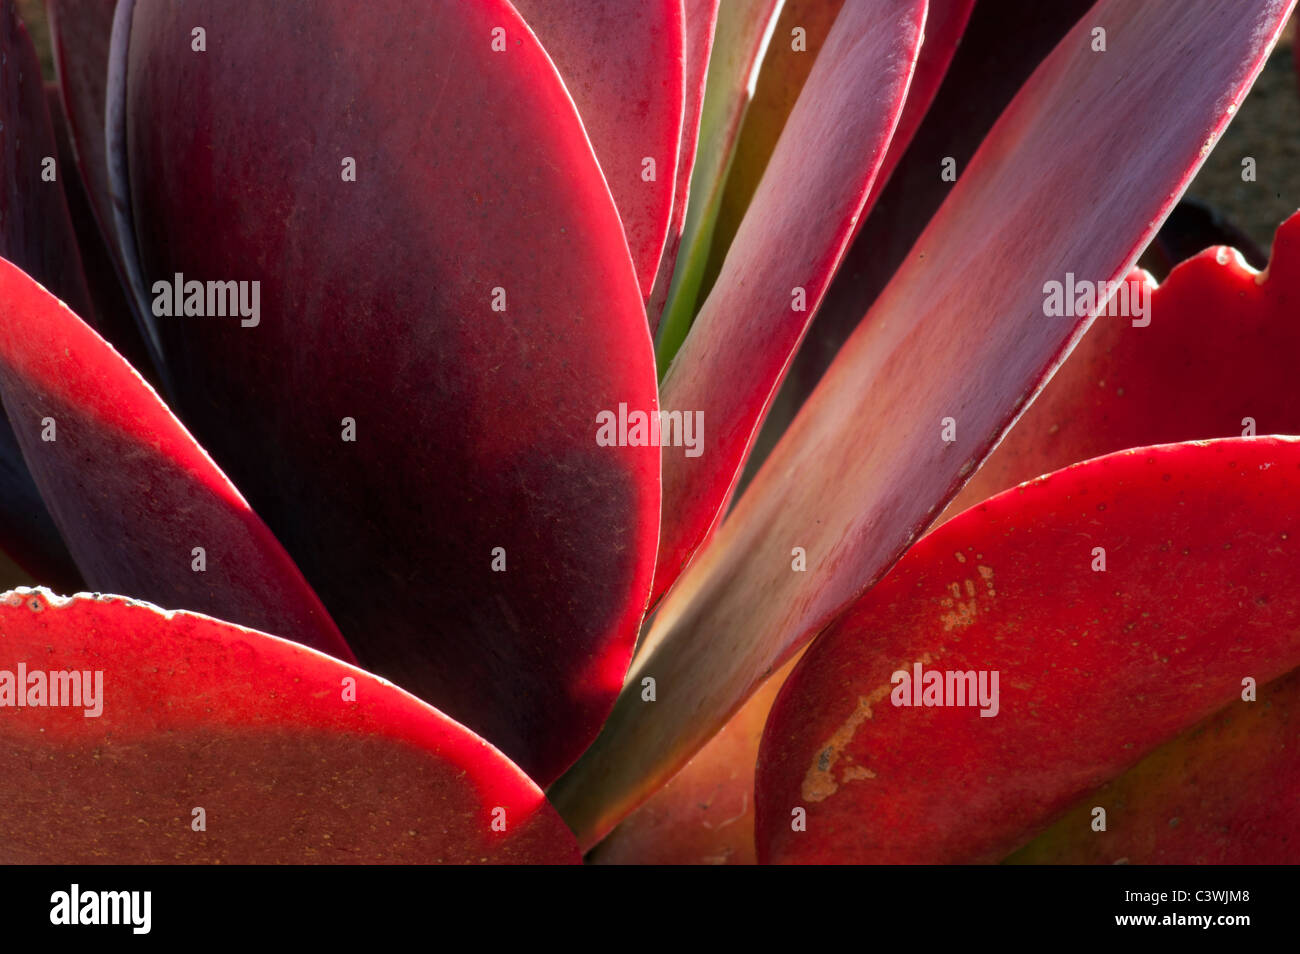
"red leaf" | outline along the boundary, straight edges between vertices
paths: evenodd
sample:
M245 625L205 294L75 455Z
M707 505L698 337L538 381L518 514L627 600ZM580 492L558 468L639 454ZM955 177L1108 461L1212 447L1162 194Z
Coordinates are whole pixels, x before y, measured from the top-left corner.
M56 138L61 181L81 257L87 285L96 316L95 329L136 369L148 377L156 372L135 320L125 286L115 263L115 253L106 242L77 166L67 119L56 87L47 86L47 100Z
M672 210L683 119L684 85L684 29L682 0L514 0L514 4L550 55L573 98L620 213L644 298L648 299L664 247ZM644 160L654 160L654 179L647 182Z
M1294 319L1300 297L1300 217L1298 213L1278 229L1269 269L1263 274L1254 271L1235 253L1225 248L1208 249L1177 267L1157 290L1148 279L1149 311L1145 317L1101 316L1024 415L946 511L950 516L1006 488L1071 463L1129 447L1245 434L1248 422L1252 433L1300 434L1300 393L1295 386L1294 356L1300 352L1300 329ZM1113 310L1134 312L1139 280L1130 275L1127 292L1112 298ZM1129 309L1113 305L1124 298Z
M72 170L59 164L58 151L36 53L12 2L0 7L0 145L0 256L19 265L72 307L93 318L76 241L61 183ZM24 464L10 424L0 414L0 547L27 571L45 581L62 585L76 584L80 579Z
M755 77L753 93L746 107L724 183L699 291L699 297L706 297L717 279L726 256L792 111L843 4L843 0L783 0L773 33Z
M869 199L873 206L844 257L765 420L740 485L742 491L812 391L849 335L903 262L914 243L955 184L942 178L944 159L951 158L960 177L994 123L1029 76L1092 4L1094 0L1002 0L976 4L944 79L914 138L901 157L896 157L893 144L885 164L899 160L888 181L878 175L879 196ZM925 43L912 88L918 90L926 51ZM894 142L899 142L913 97L911 93Z
M105 150L105 108L110 36L117 0L47 0L51 36L61 95L82 176L93 211L110 247L114 246Z
M1293 808L1300 789L1300 750L1295 746L1296 719L1300 717L1300 669L1257 690L1257 704L1232 704L1165 744L1114 781L1091 793L1042 835L1006 860L1010 863L1064 864L1294 864L1300 856L1300 818ZM1092 830L1094 807L1107 809L1105 834Z
M647 306L648 319L652 336L656 333L667 297L685 222L700 130L701 111L705 94L706 80L718 13L718 0L684 0L685 27L684 62L684 100L682 132L679 148L672 212L662 255Z
M600 411L656 411L655 373L642 300L617 213L569 96L544 51L505 0L429 4L415 15L404 0L373 2L361 20L339 6L289 2L242 8L205 0L185 5L139 2L131 29L128 107L131 191L146 281L260 280L260 322L175 316L158 322L187 418L302 567L367 667L417 693L499 746L540 783L553 778L587 747L621 686L648 595L658 521L658 449L597 445ZM205 24L212 56L193 53L188 38L192 23ZM342 180L342 158L356 161L356 182ZM505 30L506 52L492 50L494 28ZM342 441L344 417L355 422L355 442ZM348 69L320 68L338 57Z
M1084 330L1088 321L1044 317L1042 284L1069 271L1103 281L1122 278L1195 172L1252 82L1293 5L1289 0L1256 5L1247 18L1232 0L1199 0L1179 5L1103 0L1049 57L1003 115L894 279L872 309L717 535L660 606L629 674L629 687L648 674L658 680L660 703L647 708L633 692L623 694L592 749L550 794L585 844L592 842L663 782L724 724L763 679L877 581L953 495ZM1176 103L1178 108L1145 114L1142 151L1116 132L1117 117L1136 115L1149 102ZM1107 25L1108 53L1091 52L1091 25ZM943 418L959 418L954 442L943 441ZM806 572L792 571L792 548L806 551Z
M39 61L14 5L8 2L0 11L0 142L0 213L0 255L29 273L80 314L93 316L73 229L59 179L71 170L58 170L56 140L47 108ZM55 180L49 178L52 161Z
M657 352L661 375L680 346L696 310L697 296L728 167L733 157L739 128L751 98L751 78L762 56L783 0L737 0L719 4L711 43L704 96L702 100L696 158L691 171L690 198L676 255L666 271L671 280L663 299L653 297L648 307L656 328Z
M910 145L917 131L930 109L962 39L971 16L975 0L929 0L925 35L904 107L884 161L875 179L855 231L860 231L877 199Z
M926 9L925 0L875 0L842 9L792 112L718 279L662 383L663 408L699 418L708 430L695 436L701 442L692 456L684 449L665 447L663 458L663 524L652 602L668 589L719 518L768 403L843 253L899 117L920 44ZM819 148L809 156L811 142Z
M759 861L891 863L984 863L1002 860L1083 796L1133 765L1159 745L1222 707L1240 704L1243 677L1266 683L1300 664L1300 593L1294 568L1300 555L1300 523L1285 506L1300 490L1300 441L1284 438L1236 439L1130 450L1080 464L1006 492L963 514L919 542L883 581L818 638L783 687L765 729L756 779ZM975 672L987 692L974 707L953 696L933 696L944 705L916 707L915 693L945 672ZM806 831L792 830L792 811L806 810ZM897 672L914 678L920 664L923 684L903 683Z
M280 863L577 862L576 844L538 788L496 750L452 720L381 679L292 643L202 616L165 612L117 597L59 599L43 591L21 589L0 598L0 750L7 765L26 767L0 775L0 863ZM31 707L36 673L73 673L94 698L67 693L67 705ZM28 684L17 684L19 665L25 667ZM17 708L15 686L28 704ZM95 823L68 825L73 816Z
M98 590L130 593L158 604L213 614L289 638L347 659L352 656L328 615L283 549L226 478L135 371L74 314L14 266L0 260L0 392L30 470L87 583ZM203 547L203 571L197 571L194 547Z

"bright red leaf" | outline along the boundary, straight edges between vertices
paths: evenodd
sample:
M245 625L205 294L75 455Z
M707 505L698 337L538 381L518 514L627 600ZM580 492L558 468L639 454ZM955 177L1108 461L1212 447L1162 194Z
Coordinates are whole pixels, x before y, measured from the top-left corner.
M352 657L336 627L288 555L227 479L137 373L71 311L14 266L0 260L0 393L26 462L88 586L106 592L127 592L172 609L188 609L221 617L291 639L344 658Z
M592 843L668 778L721 727L765 678L878 580L951 498L1084 331L1091 316L1046 317L1043 285L1070 272L1096 282L1122 279L1202 162L1246 93L1294 4L1288 0L1258 4L1246 15L1233 0L1198 0L1173 8L1164 3L1103 0L1056 48L1004 113L895 277L850 340L721 529L659 607L629 675L629 685L592 748L551 794L584 843ZM1114 132L1114 116L1144 114L1142 150ZM634 690L647 674L657 679L660 700L648 709ZM1093 24L1106 25L1108 52L1092 51ZM1177 105L1152 113L1144 108L1151 102ZM1061 227L1042 231L1043 215Z
M620 688L649 592L659 513L658 448L598 445L598 414L656 410L655 373L644 308L618 215L569 95L541 47L505 0L433 3L413 12L405 0L373 2L361 20L339 5L289 1L237 9L217 0L174 4L140 0L130 26L127 114L130 188L146 286L184 279L260 282L260 319L178 316L156 319L187 420L296 559L366 666L421 696L500 747L540 784L556 777L589 744ZM220 58L191 51L190 27L201 21ZM348 69L321 68L338 57Z
M1083 797L1130 767L1158 746L1224 706L1242 706L1243 679L1263 685L1300 664L1300 589L1295 568L1300 557L1300 521L1286 504L1300 491L1300 439L1268 437L1138 448L1079 464L1008 491L952 520L914 546L890 574L818 638L782 688L765 728L756 782L759 861L894 863L983 863L1000 861ZM796 809L805 810L806 831L791 824Z
M0 752L6 765L23 767L0 775L0 861L7 864L276 863L570 863L579 860L574 839L534 784L490 745L437 711L381 679L292 643L200 615L171 613L118 597L60 599L43 590L21 589L0 597Z
M514 4L554 61L576 105L620 213L644 297L648 298L659 266L672 213L684 109L684 29L682 0L514 0Z

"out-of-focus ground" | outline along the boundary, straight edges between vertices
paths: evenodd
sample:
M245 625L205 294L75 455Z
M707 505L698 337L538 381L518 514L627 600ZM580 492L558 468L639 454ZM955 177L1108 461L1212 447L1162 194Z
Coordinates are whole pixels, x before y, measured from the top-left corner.
M1187 195L1208 202L1249 235L1268 254L1276 227L1300 207L1300 104L1293 50L1297 17L1293 17L1243 105L1189 189ZM1248 156L1256 159L1256 182L1242 181L1242 160ZM1161 106L1152 104L1153 113Z

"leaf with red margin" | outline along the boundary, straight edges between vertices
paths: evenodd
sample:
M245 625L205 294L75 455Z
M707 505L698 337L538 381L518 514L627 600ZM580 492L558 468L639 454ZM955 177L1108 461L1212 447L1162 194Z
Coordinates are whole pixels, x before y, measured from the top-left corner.
M113 258L115 254L106 243L75 160L69 127L57 87L47 84L46 97L57 143L58 159L64 193L79 249L88 290L96 313L96 330L135 368L153 384L155 369L134 317L128 297Z
M46 0L59 87L83 181L96 219L110 247L114 247L105 147L105 109L110 36L117 0Z
M701 290L706 296L716 280L744 214L748 208L782 130L842 4L842 0L786 0L774 34L777 39L769 47L737 143L735 156L728 174ZM904 107L887 152L855 228L861 229L876 199L907 148L933 100L967 24L975 0L929 0L925 34ZM803 29L806 49L796 51L790 38L795 27Z
M918 543L886 578L817 639L778 695L764 734L756 778L758 854L761 862L984 863L999 861L1043 830L1082 797L1131 767L1155 748L1221 708L1238 705L1245 676L1266 684L1300 665L1299 517L1285 504L1300 491L1300 439L1268 437L1137 448L1079 464L1003 493L958 517ZM901 704L918 664L924 673L983 672L987 691L998 672L996 695L988 691L973 707L949 696L942 705ZM791 830L795 808L806 810L806 831ZM1105 572L1097 572L1098 546L1104 549Z
M57 158L57 148L36 53L11 1L0 5L0 132L0 256L28 272L76 311L94 320L75 237L55 162L55 181L46 181L46 160Z
M93 331L50 294L9 263L0 260L0 392L28 466L87 584L101 591L127 593L172 608L208 613L290 638L348 660L352 656L328 614L275 538L142 378ZM194 547L203 547L206 570L196 571Z
M884 162L877 176L864 208L870 210L888 182L894 170L905 154L919 128L926 117L944 80L971 18L975 0L929 0L926 32L905 106ZM865 225L867 211L857 223L857 232Z
M951 516L1006 488L1075 462L1132 446L1243 435L1246 417L1255 422L1255 433L1300 434L1300 389L1295 388L1295 356L1300 353L1300 327L1294 318L1300 310L1300 212L1278 228L1269 270L1259 274L1228 248L1210 248L1175 268L1159 289L1146 276L1150 310L1146 317L1100 316L1028 410L945 512ZM1115 302L1126 297L1133 315L1140 285L1130 276L1127 292L1117 294Z
M605 838L587 859L593 864L678 864L701 863L751 864L755 862L753 830L753 776L762 730L773 699L798 658L797 654L760 687L728 722L675 776ZM899 125L858 223L859 228L934 97L970 15L973 0L931 1L927 30ZM724 229L728 201L747 207L758 179L753 180L741 202L731 195L739 164L751 155L744 141L758 112L767 104L762 89L775 55L782 64L782 82L790 82L790 71L803 62L788 56L782 44L772 44L747 115L717 226ZM816 3L805 9L788 1L774 35L787 36L786 25L804 25L830 8L837 12L839 6ZM764 167L795 98L791 90L778 126L763 126L767 140ZM829 21L821 31L809 31L808 53L819 48ZM706 276L706 286L716 277L715 262L710 261L713 277ZM800 89L806 73L796 77Z
M726 522L660 606L628 675L631 688L648 674L657 679L659 702L647 708L631 690L621 696L596 742L550 794L584 844L592 844L676 771L718 730L763 680L879 579L953 495L1086 328L1087 321L1044 317L1042 285L1068 271L1109 281L1123 277L1193 175L1251 84L1294 4L1288 0L1259 5L1246 20L1229 0L1198 0L1174 10L1163 3L1103 0L1047 59L1003 115L898 274L859 328ZM1112 124L1150 102L1178 103L1143 126L1148 147L1135 154ZM1092 23L1107 24L1109 49L1101 63L1090 48ZM960 417L953 443L940 438L945 416ZM794 546L806 551L806 572L791 572ZM1047 208L1058 225L1042 228Z
M902 110L925 24L926 0L871 0L841 10L783 132L719 277L661 385L661 403L666 410L701 417L708 430L695 436L699 444L691 454L665 446L663 458L663 521L652 603L669 588L720 518L761 418L844 252ZM810 157L809 143L819 144Z
M953 158L959 177L998 117L1036 67L1090 7L1094 0L1000 0L975 6L942 83L913 138L888 179L877 176L880 195L869 200L873 205L844 257L764 422L739 487L743 491L799 410L861 318L898 269L914 243L954 186L941 177L944 158ZM912 88L920 84L926 44ZM894 140L898 141L907 118L907 106ZM895 158L892 145L885 167Z
M1230 705L1160 748L1115 780L1097 790L1036 839L1005 860L1009 863L1056 864L1294 864L1300 857L1300 819L1294 809L1300 790L1300 746L1296 746L1300 713L1300 669L1259 688L1255 704ZM1093 807L1106 808L1106 832L1092 831Z
M555 63L575 103L618 208L643 294L648 299L663 250L671 216L683 119L684 47L683 0L512 0ZM654 159L654 179L646 181L644 159Z
M725 179L743 117L750 100L749 82L763 52L783 0L732 0L719 4L708 66L704 99L702 104L696 158L692 171L690 198L660 322L656 331L656 353L661 376L683 341L695 313L698 292Z
M284 640L190 613L168 613L118 597L60 599L43 590L21 589L0 598L0 693L9 692L0 726L0 864L278 863L577 863L576 842L535 785L489 744L427 705L375 676ZM74 706L11 707L18 664L29 672L81 672L96 698L73 698ZM190 829L196 807L204 808L206 830Z
M785 0L757 75L754 90L737 134L733 157L727 170L699 292L703 299L715 283L727 251L751 202L790 114L845 0ZM795 49L795 29L804 31L799 37L802 48Z
M137 2L129 45L130 182L147 283L173 277L261 281L261 317L255 328L230 319L163 318L160 329L189 423L296 559L367 668L396 681L493 742L542 785L560 773L589 744L621 687L650 588L659 512L659 448L598 445L598 414L620 406L655 413L655 373L644 308L618 216L573 104L551 62L513 9L503 2L436 3L414 16L405 0L374 2L361 22L338 6L287 2L241 9L206 0L185 5ZM173 39L201 21L223 58L196 56ZM355 158L357 181L341 182L340 161ZM506 29L508 52L490 49L495 26ZM340 440L342 418L355 421L355 442ZM348 61L347 70L320 69L335 56ZM494 288L504 289L505 311L493 310Z
M1230 219L1214 207L1194 198L1184 197L1162 225L1156 237L1139 260L1138 265L1151 273L1158 282L1165 280L1174 267L1207 249L1223 245L1236 249L1254 269L1264 269L1268 262L1268 254L1248 235Z
M651 336L656 334L667 297L687 214L692 176L696 158L707 73L718 14L718 0L684 0L685 29L684 60L684 102L682 132L679 148L672 212L665 244L647 307Z
M41 283L89 316L90 300L61 182L72 170L59 167L55 135L46 106L46 94L36 53L12 2L0 4L0 146L0 256L24 268ZM18 565L44 583L75 587L81 580L25 465L10 423L0 414L0 546ZM45 181L46 158L55 158L54 181Z

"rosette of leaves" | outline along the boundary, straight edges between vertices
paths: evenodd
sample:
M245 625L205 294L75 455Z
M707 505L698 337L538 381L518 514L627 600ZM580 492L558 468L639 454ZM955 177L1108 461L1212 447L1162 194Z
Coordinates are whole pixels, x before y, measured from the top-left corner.
M6 417L0 538L14 587L0 605L0 752L3 861L579 861L778 861L1295 860L1282 801L1300 767L1288 718L1299 657L1290 512L1300 453L1291 387L1296 223L1281 228L1267 274L1216 248L1183 263L1160 285L1134 266L1246 95L1292 9L1293 0L1107 0L1045 4L1023 0L481 0L276 2L49 0L57 85L45 89L33 45L8 0L1 23L0 391ZM890 707L890 673L918 662L937 669L999 671L1004 692L996 719L962 707ZM673 439L597 441L597 420L618 409L702 421L698 456ZM1107 289L1064 316L1044 313L1044 289L1070 274ZM102 713L77 708L71 674L103 674ZM1116 288L1150 304L1145 323L1106 313ZM1088 825L1094 806L1110 810L1104 835Z

